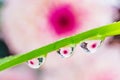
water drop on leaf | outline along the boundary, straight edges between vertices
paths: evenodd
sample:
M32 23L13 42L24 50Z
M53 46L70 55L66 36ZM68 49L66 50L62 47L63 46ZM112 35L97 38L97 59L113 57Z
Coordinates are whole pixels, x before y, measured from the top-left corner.
M61 48L57 51L59 55L63 58L67 58L73 55L73 54L75 47L74 45L70 45L72 46L68 46Z
M42 57L35 58L28 61L27 63L29 67L36 69L41 67L41 64L42 66L45 61L45 57L44 56L40 56Z
M98 48L98 46L99 48L102 42L102 40L87 40L89 41L85 41L80 44L80 49L85 52L90 53L95 53Z

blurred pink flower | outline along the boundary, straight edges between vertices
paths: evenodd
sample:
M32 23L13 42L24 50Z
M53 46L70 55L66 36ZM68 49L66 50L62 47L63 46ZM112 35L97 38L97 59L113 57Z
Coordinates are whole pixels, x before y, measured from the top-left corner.
M109 6L103 5L99 3L95 0L56 0L31 0L7 0L7 2L3 11L3 31L5 39L11 50L18 53L25 52L47 44L51 42L55 41L59 39L67 36L76 34L89 29L102 25L109 23L112 21L112 10ZM64 27L61 26L65 25L64 26Z
M101 2L105 0L98 1L96 0L7 0L7 4L6 4L4 9L3 10L3 26L2 30L3 30L4 37L9 47L12 51L16 53L20 53L28 51L42 46L48 44L61 38L85 31L98 26L106 24L112 22L112 19L114 10L112 10L110 6L100 3ZM110 50L105 46L96 54L80 54L81 52L80 53L78 46L75 50L75 54L70 58L66 59L62 59L54 52L48 55L46 63L44 67L44 70L40 77L41 80L72 80L120 80L119 77L120 74L118 60L119 62L118 53L119 52L113 52L116 50L112 49ZM103 55L103 51L105 52ZM110 59L114 57L112 60Z

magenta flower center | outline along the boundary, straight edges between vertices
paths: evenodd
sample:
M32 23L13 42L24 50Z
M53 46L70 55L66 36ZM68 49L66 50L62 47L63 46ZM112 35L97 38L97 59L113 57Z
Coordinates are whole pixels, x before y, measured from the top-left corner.
M96 48L97 44L98 43L94 43L94 45L93 43L91 47L93 48Z
M77 24L76 18L74 13L69 6L62 6L58 7L52 10L51 14L50 12L50 17L49 21L51 25L51 29L53 29L54 30L56 34L61 35L66 34L64 33L68 33L73 34L75 32L76 28L76 22Z
M30 61L30 64L34 65L34 62L32 61Z
M69 52L66 50L64 50L63 53L66 54Z

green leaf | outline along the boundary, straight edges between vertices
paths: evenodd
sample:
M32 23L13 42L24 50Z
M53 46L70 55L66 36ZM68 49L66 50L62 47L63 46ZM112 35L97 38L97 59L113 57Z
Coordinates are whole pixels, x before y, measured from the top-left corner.
M43 55L47 56L47 54L60 48L71 44L76 44L84 40L89 39L102 39L106 37L120 34L120 22L117 22L107 25L97 28L91 30L78 34L77 34L73 36L68 37L57 41L53 43L51 43L47 45L37 49L31 51L20 55L12 56L1 59L0 60L0 71L1 71L16 65L27 61L33 58L39 57L39 56Z

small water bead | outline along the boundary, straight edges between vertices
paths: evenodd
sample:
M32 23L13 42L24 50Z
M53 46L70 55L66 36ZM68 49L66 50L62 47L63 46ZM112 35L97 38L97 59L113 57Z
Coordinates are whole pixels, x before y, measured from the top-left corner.
M45 61L45 57L44 56L40 56L42 57L32 59L27 62L28 66L32 68L36 69L40 67L41 67L41 64L42 66Z
M73 55L73 54L75 47L76 46L68 46L61 48L57 51L59 55L63 58L67 58Z
M80 44L81 49L85 52L92 53L96 52L97 48L101 45L102 41L103 40L87 40L89 41L85 41Z

